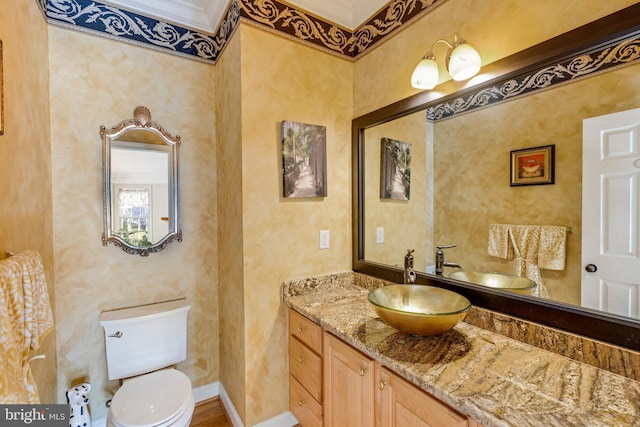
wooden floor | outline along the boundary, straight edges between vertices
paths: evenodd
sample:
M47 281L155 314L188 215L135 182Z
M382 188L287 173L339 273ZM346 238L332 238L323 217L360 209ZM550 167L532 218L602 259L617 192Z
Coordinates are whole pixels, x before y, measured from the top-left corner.
M232 427L232 424L228 420L224 409L218 397L203 401L197 404L195 408L190 427Z

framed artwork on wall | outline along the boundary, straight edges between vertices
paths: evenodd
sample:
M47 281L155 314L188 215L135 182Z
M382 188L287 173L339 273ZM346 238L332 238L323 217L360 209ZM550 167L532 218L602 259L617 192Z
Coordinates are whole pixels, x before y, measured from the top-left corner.
M403 200L409 200L410 196L411 170L411 166L412 144L388 138L381 138L381 174L380 199Z
M548 145L543 146L510 151L510 186L536 185L554 184L555 150L555 145Z
M284 198L310 198L327 196L326 149L326 127L322 126L289 121L283 121L281 126L282 148L283 194Z

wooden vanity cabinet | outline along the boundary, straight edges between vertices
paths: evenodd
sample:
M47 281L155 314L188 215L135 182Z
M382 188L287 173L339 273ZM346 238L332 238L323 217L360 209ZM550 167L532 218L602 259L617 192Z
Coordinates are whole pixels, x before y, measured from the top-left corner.
M437 426L458 427L482 427L471 419L457 412L442 402L407 381L388 369L377 364L376 369L376 427L402 427L406 426L419 427L433 427Z
M461 414L359 351L290 308L289 313L289 408L302 427L403 427L407 426L422 427L482 427L474 421Z
M322 335L322 328L293 310L289 309L289 408L302 427L323 427L323 415L322 354L323 350Z

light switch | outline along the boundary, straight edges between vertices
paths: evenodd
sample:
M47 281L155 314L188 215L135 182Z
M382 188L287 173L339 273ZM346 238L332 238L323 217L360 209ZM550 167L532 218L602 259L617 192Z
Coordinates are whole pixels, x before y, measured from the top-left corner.
M384 228L382 227L377 227L376 230L376 243L379 244L384 243Z
M322 249L328 249L330 245L330 234L328 230L321 230L319 236L319 248Z

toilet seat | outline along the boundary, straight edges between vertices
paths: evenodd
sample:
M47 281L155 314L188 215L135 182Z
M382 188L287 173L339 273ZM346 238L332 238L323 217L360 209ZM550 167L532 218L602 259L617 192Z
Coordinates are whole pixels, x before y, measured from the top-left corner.
M109 413L110 422L116 427L165 427L175 423L177 426L188 425L192 415L195 404L190 379L181 372L171 368L162 370L147 374L125 381L112 400Z

